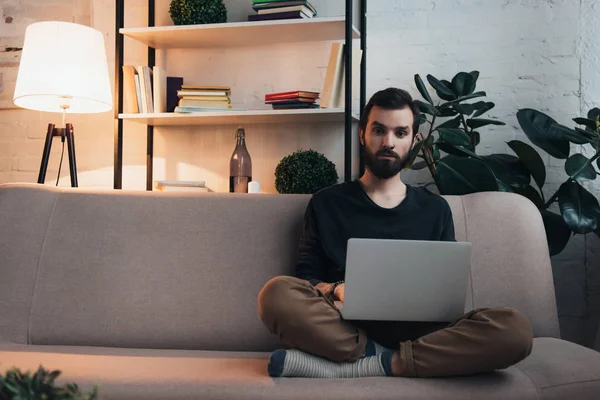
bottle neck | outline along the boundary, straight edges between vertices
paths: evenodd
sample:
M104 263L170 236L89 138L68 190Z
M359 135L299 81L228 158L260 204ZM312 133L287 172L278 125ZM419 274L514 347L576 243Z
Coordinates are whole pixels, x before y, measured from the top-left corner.
M245 147L245 140L244 136L238 136L237 141L236 139L236 144L237 146L241 146Z

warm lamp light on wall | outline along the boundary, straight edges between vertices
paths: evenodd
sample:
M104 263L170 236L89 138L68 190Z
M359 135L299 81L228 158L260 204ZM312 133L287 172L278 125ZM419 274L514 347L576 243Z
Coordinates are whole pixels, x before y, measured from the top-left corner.
M97 30L78 24L56 21L33 23L26 28L24 44L20 62L13 100L17 106L33 110L49 112L62 112L63 127L56 129L54 124L49 124L38 177L38 183L44 183L53 138L60 135L63 146L67 140L71 181L71 186L78 187L75 154L73 125L65 122L66 113L97 113L110 111L113 105L103 34Z

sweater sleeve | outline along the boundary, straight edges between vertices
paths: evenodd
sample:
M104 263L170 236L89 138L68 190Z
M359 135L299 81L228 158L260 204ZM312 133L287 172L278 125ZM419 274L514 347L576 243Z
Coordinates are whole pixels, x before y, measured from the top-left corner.
M312 198L308 204L305 212L303 228L299 248L299 253L295 269L295 273L296 277L309 281L313 286L324 280L325 274L325 267L327 264L327 259L321 243L319 230Z
M441 236L440 241L456 241L455 236L455 232L453 220L452 212L449 206L447 208L444 225Z

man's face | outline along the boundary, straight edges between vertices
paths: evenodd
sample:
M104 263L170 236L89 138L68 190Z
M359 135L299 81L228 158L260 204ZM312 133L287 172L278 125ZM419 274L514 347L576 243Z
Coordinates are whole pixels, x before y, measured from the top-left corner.
M396 176L405 166L408 160L409 153L414 143L412 128L413 122L413 114L409 107L397 110L389 110L374 106L371 110L365 133L361 131L361 141L363 145L363 156L366 166L374 176L380 179L389 179Z

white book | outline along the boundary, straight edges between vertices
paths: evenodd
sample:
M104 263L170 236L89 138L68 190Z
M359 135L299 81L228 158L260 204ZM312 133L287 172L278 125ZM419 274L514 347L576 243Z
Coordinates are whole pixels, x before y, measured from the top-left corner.
M171 187L205 187L205 181L183 181L163 180L158 180L160 181L156 181L156 186Z
M148 103L146 95L147 94L146 87L146 83L144 67L142 66L136 66L136 69L138 73L139 81L140 95L141 103L141 107L140 112L143 113L147 113L149 112L148 107Z
M166 113L166 76L165 71L161 68L156 65L153 69L153 79L154 83L153 85L154 107L154 113Z

